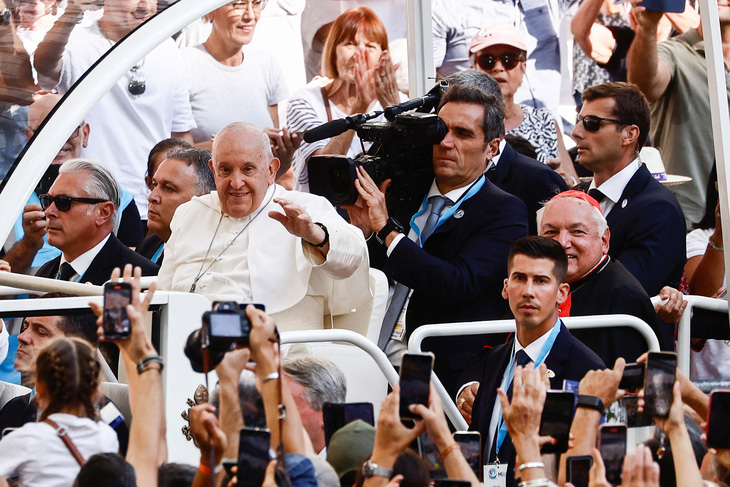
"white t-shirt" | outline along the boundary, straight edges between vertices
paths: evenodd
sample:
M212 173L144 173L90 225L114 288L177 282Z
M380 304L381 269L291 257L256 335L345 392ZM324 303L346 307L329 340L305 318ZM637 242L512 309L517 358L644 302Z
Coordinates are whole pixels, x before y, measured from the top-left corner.
M79 465L51 425L43 422L28 423L2 438L0 442L0 477L9 478L18 474L20 486L28 487L68 487L72 485L80 469ZM63 413L50 414L49 418L65 429L82 456L86 459L97 453L118 453L119 447L117 436L113 429L104 423Z
M691 351L690 364L690 376L691 380L700 380L723 379L730 377L730 344L724 340L710 340L706 341L705 345L700 352ZM714 232L714 228L709 229L696 229L690 232L686 238L686 245L687 259L697 256L702 256L706 251L709 239Z
M244 55L243 62L237 66L225 66L214 59L202 45L181 50L187 74L190 93L190 102L197 127L191 131L196 143L210 140L211 135L215 134L230 123L242 121L251 123L262 128L273 127L273 123L267 107L276 105L288 96L287 86L281 67L270 53L244 46L243 51Z
M118 179L120 186L124 186L135 194L135 201L142 217L147 217L147 190L144 180L149 152L156 143L171 136L171 132L186 132L195 127L182 58L172 39L167 39L141 60L138 74L144 78L146 87L143 94L135 97L128 92L128 83L132 76L130 71L119 80L88 114L85 120L90 124L91 131L87 148L83 149L82 156L98 161L110 168ZM63 65L58 88L60 93L65 93L112 45L112 41L103 36L96 23L88 27L78 25L71 34L63 56ZM50 88L48 80L41 76L40 81L45 88Z

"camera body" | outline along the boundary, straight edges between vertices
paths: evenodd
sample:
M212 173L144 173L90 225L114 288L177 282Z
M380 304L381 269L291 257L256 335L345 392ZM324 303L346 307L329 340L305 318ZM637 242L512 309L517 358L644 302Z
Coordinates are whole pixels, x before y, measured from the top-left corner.
M311 193L326 197L335 206L354 204L359 196L353 182L357 179L357 168L362 166L378 186L387 179L391 179L391 184L388 191L398 199L422 199L434 178L432 159L433 147L445 137L447 129L443 121L435 114L418 111L394 115L392 121L364 123L355 127L359 139L373 143L367 152L352 158L344 156L313 156L308 163L308 174ZM431 103L422 107L429 110L437 104L441 93L445 88L438 87Z
M237 302L219 301L213 302L213 310L204 313L202 319L202 326L201 331L202 337L202 346L209 346L213 348L228 348L232 344L239 344L245 346L249 345L249 337L251 329L251 324L244 310L239 308Z

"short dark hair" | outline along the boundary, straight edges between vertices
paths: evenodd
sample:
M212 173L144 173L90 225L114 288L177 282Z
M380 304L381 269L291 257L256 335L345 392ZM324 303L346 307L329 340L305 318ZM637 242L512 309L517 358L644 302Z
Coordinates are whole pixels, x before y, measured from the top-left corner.
M199 148L188 148L172 151L167 153L166 158L177 160L184 162L189 166L193 166L195 171L195 192L197 196L207 194L216 189L213 171L211 169L209 163L212 158L212 154L207 150Z
M493 95L475 86L471 86L462 84L457 84L450 87L440 101L438 109L440 111L443 106L450 102L468 103L480 105L484 108L484 115L481 126L484 133L484 144L502 136L505 132L504 123L505 111L503 102Z
M113 453L99 453L90 457L82 467L73 485L75 487L94 487L99 485L103 485L111 487L137 487L135 469L121 455Z
M189 148L193 147L189 143L182 139L178 138L167 138L155 144L148 154L147 165L147 176L152 177L153 175L153 160L157 154L164 152L164 154L174 149L176 150Z
M158 487L188 487L192 485L197 469L191 465L176 463L166 463L158 467Z
M615 105L612 116L625 122L630 125L636 125L640 131L635 150L637 154L644 145L647 139L650 127L650 122L651 118L649 104L645 96L634 84L626 82L608 82L589 87L582 94L582 98L583 102L606 98L611 98L615 100Z
M78 337L90 343L93 347L98 348L99 344L99 338L97 334L97 318L91 311L82 313L63 315L58 316L59 320L57 325L60 331L67 337ZM76 295L58 292L52 292L40 296L41 299L49 298L76 297Z
M534 147L528 140L523 137L519 135L513 134L508 134L504 136L504 140L518 153L537 160L538 156L536 151Z
M555 240L549 238L538 236L529 236L518 239L511 244L508 260L508 269L511 269L515 255L523 255L535 259L548 259L554 262L553 273L559 284L565 282L567 273L568 263L567 257L561 244Z

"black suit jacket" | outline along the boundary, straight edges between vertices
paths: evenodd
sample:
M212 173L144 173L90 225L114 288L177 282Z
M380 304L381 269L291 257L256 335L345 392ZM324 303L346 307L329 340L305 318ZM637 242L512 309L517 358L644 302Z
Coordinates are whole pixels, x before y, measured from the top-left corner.
M148 276L157 274L159 267L147 259L136 253L127 247L115 236L111 234L107 242L93 260L91 264L79 282L89 282L96 285L101 285L108 281L112 272L115 267L123 268L127 263L141 267L143 275ZM61 255L43 265L39 270L36 275L42 277L55 278L58 273L61 257Z
M493 174L491 170L487 174L493 182L501 189L519 198L526 205L528 215L529 234L537 235L536 213L542 204L557 194L568 189L567 185L561 176L548 166L517 152L506 142Z
M469 428L480 432L483 446L483 464L493 462L495 458L489 458L492 445L486 443L489 439L489 431L493 407L497 398L497 390L501 384L505 370L510 362L514 336L508 342L494 349L487 357L482 370L482 377L473 408L472 423ZM598 356L570 334L566 327L561 322L561 329L545 361L546 367L555 374L550 380L552 389L563 389L563 380L580 381L588 371L606 368ZM507 487L515 484L514 477L515 449L508 434L501 447L499 454L501 463L508 462Z
M151 235L143 239L135 249L135 252L150 260L151 261L157 251L164 243L160 237L155 234L151 234ZM164 249L155 263L159 266L161 266L164 258Z
M686 258L686 244L685 239L686 229L684 215L673 193L654 178L643 163L626 186L619 201L614 205L606 218L611 232L609 255L623 264L629 272L637 278L649 296L656 296L664 285L679 287Z

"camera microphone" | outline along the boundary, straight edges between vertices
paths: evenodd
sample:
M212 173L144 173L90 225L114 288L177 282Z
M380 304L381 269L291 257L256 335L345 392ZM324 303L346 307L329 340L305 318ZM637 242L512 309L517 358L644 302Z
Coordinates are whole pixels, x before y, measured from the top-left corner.
M320 140L333 137L341 134L350 129L355 128L368 120L375 118L382 114L382 111L376 111L366 114L355 114L344 118L331 121L309 130L303 133L303 141L310 143Z
M436 107L440 100L442 95L449 87L447 80L443 80L435 85L426 95L409 100L399 104L386 107L384 111L385 118L390 121L394 121L396 116L404 112L418 108L425 107L424 111L430 112L429 111Z

